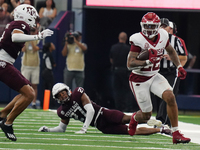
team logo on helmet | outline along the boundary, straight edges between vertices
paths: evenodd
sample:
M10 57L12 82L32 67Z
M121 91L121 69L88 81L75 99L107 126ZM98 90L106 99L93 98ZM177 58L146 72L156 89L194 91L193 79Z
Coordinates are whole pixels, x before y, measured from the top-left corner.
M28 13L32 16L36 16L36 11L31 7L27 7L27 13Z

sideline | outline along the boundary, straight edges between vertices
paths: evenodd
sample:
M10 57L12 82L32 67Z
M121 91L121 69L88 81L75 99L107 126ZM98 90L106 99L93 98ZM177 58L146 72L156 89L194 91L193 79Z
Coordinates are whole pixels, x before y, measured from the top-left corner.
M180 130L183 135L184 133L184 136L191 138L191 142L193 143L200 144L200 125L193 124L191 123L187 123L179 121L178 123L179 127ZM142 127L146 127L150 128L149 127L151 128L151 126L149 126L146 124L141 124L137 126ZM156 118L152 116L151 119L155 119ZM166 135L164 136L169 136L167 135ZM163 133L162 135L164 135Z

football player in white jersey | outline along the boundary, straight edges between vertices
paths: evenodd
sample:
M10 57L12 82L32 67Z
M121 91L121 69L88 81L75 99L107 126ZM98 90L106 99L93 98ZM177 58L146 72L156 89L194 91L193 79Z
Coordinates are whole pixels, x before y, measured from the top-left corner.
M152 113L152 109L153 109L151 100L150 93L151 92L164 100L167 104L167 111L169 118L171 122L173 134L173 144L182 143L188 143L192 139L184 137L179 131L178 126L178 110L175 98L172 87L170 86L168 82L163 76L158 73L159 69L160 61L162 58L163 50L166 49L171 59L177 68L182 78L185 78L187 73L186 72L181 65L176 52L169 42L168 33L163 29L159 28L160 24L160 20L159 16L152 12L148 12L148 13L144 15L141 21L142 32L136 33L130 36L129 42L130 40L131 48L127 60L127 66L132 72L129 79L130 87L140 108L140 110L133 114L129 126L129 134L134 136L138 122L144 121L145 122L150 119ZM142 50L148 50L149 59L145 60L139 60L136 58Z

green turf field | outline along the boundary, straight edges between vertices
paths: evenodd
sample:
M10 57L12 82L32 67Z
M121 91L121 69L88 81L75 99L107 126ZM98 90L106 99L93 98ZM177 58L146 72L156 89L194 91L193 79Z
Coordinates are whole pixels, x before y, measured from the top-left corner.
M7 139L2 131L0 129L0 149L7 150L69 150L126 150L130 149L139 150L172 150L196 150L200 149L200 145L192 143L187 144L183 144L173 145L171 137L167 137L159 134L157 134L146 136L140 136L136 135L132 137L127 135L113 135L103 134L92 127L88 129L88 133L83 135L81 134L74 134L75 131L79 131L82 127L82 123L78 121L72 119L69 124L65 133L39 132L37 131L41 126L45 125L49 127L54 127L58 125L60 121L56 113L48 111L30 109L26 109L14 122L14 130L17 137L17 141L13 142ZM188 116L180 115L178 120L182 121L200 124L200 116Z

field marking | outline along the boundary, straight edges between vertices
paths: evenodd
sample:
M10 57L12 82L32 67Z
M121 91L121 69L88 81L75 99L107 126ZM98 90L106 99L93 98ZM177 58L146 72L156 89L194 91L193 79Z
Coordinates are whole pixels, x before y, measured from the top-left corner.
M51 140L53 139L54 141L58 140L56 141L63 141L61 140L67 141L65 140L70 141L79 141L83 142L81 141L92 142L108 142L121 143L125 143L123 142L128 143L132 143L132 142L136 143L140 143L142 142L134 141L130 141L114 140L103 140L95 139L97 140L85 139L79 139L63 138L55 138L57 139L53 138L38 138L32 137L33 138L25 137L20 137L17 139L21 139L25 140L27 139L30 140L34 140L32 139L37 140ZM173 143L170 142L157 142L155 143L161 144L165 144L169 145ZM152 144L156 142L147 141L144 143L150 143ZM0 137L1 138L6 138L4 137ZM161 140L160 138L159 140Z
M21 130L24 131L29 131L27 130L33 131L37 130L38 131L37 129L24 129L16 128L17 127L28 127L26 126L25 126L21 125L23 126L17 125L16 124L15 129L17 131ZM90 130L86 132L90 133L103 133L100 131L98 131L98 129L90 127L90 128L87 129ZM71 131L69 132L77 131L75 130L67 130L70 129L77 129L77 130L80 129L82 128L80 127L70 127L68 126L66 131ZM185 133L199 133L200 135L200 131L196 131L192 130L194 131L188 130L184 130ZM42 126L28 126L31 127L36 128L37 127L38 129ZM92 130L96 132L94 132L90 131ZM159 134L161 133L156 133Z
M0 150L30 150L28 149L19 149L13 148L15 149L11 148L0 148ZM29 149L32 150L45 150L43 149Z
M94 136L96 135L81 134L76 134L70 135L72 134L65 134L63 131L63 134L58 134L60 133L56 134L51 134L51 132L44 132L47 134L41 133L43 132L33 133L27 133L15 132L16 135L34 135L38 136L39 135L54 136L66 136L75 137L73 136L77 137L75 136L82 137L92 137L96 138L95 137L97 138L102 137L107 138L111 137L112 138L118 138L129 139L133 139L135 138L145 140L149 139L150 138L141 137L143 138L134 136L132 137L128 135L116 136L115 135L107 136L105 134L101 134ZM156 139L154 140L158 139L157 137L153 138L155 137L151 137L151 139ZM54 133L56 133L55 131ZM164 140L166 140L165 138Z
M160 150L169 150L169 148L165 148L149 147L130 147L114 146L109 146L93 145L87 145L71 144L53 144L49 143L45 144L41 143L16 143L10 142L6 143L4 142L0 142L1 145L1 143L4 144L10 144L17 145L21 144L25 145L23 144L30 145L42 145L46 146L44 145L60 146L67 146L80 147L84 147L82 146L87 147L93 147L108 148L113 148L128 149L145 149ZM175 150L181 150L179 149L172 149Z

